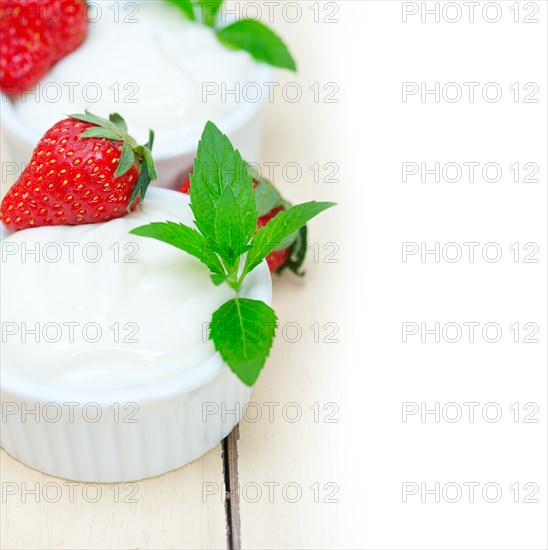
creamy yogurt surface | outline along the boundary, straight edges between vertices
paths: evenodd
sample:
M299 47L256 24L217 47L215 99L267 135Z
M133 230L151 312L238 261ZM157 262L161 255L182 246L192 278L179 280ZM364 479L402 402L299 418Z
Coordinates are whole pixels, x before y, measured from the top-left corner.
M14 100L14 109L25 125L42 134L56 122L67 115L89 109L95 114L108 118L109 113L120 112L124 117L132 134L141 142L146 142L150 127L156 132L155 152L177 152L177 144L186 139L198 137L207 120L221 120L237 108L239 98L233 94L220 94L221 87L233 90L255 80L257 64L247 52L229 50L218 41L212 30L204 25L188 21L180 10L164 0L149 0L137 2L118 2L118 10L112 10L113 2L104 3L100 16L90 23L87 38L79 48L56 64L34 90ZM210 93L203 95L204 85L209 86Z
M82 389L110 389L140 387L178 375L197 367L215 353L212 342L208 340L206 328L213 312L236 294L228 285L214 286L206 269L197 259L174 247L156 240L129 235L131 229L153 221L179 221L192 226L192 214L186 204L175 204L147 198L141 209L123 218L97 224L32 228L9 235L2 243L1 276L2 368L20 377L52 387Z

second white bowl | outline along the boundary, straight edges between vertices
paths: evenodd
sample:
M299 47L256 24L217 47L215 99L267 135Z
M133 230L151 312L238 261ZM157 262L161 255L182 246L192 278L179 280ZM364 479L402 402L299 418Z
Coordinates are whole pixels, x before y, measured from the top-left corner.
M239 149L244 159L251 160L259 158L263 136L263 108L269 96L268 85L272 78L272 69L269 65L258 64L253 82L262 92L257 102L251 102L241 97L237 107L231 114L219 120L211 120L228 136L235 147ZM159 179L154 183L161 187L176 189L181 185L192 167L200 135L196 135L177 143L168 151L152 148ZM10 100L4 94L0 94L0 119L3 132L11 153L10 161L21 167L30 160L33 150L42 135L26 125L19 117ZM207 120L203 120L204 127ZM99 102L97 109L101 107ZM119 114L124 115L123 111Z

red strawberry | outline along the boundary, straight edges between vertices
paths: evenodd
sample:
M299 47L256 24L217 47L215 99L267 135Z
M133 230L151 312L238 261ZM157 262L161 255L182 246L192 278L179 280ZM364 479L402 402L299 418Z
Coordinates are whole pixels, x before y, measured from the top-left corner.
M78 48L85 38L88 28L89 23L87 15L87 4L85 0L58 0L52 3L59 5L59 14L58 39L56 42L59 52L59 56L56 61Z
M291 247L288 247L281 250L276 250L270 253L266 258L270 271L273 272L278 270L286 263L290 256L291 251ZM280 212L281 212L285 209L280 206L272 210L267 214L258 218L257 227L260 228L264 226Z
M189 194L190 190L190 178L188 178L181 186L179 189L179 191L185 194Z
M3 2L0 5L0 87L6 94L14 94L22 92L37 83L48 70L53 61L54 38L51 27L39 17L37 3Z
M78 47L84 39L88 28L87 5L84 0L0 0L0 88L8 95L22 93L32 87L44 76L54 63Z
M257 221L257 227L260 228L264 226L279 213L292 206L283 199L272 183L261 177L253 167L248 165L249 173L253 180L253 185L256 195L256 200L259 213L259 217ZM297 274L301 275L300 269L304 261L307 245L307 230L305 225L297 234L293 242L288 247L271 252L266 259L271 272L280 272L285 268L289 268ZM180 186L179 191L186 194L190 194L190 177Z
M150 181L156 178L156 173L150 152L152 145L153 133L147 146L138 146L127 133L126 125L120 115L112 114L109 121L86 112L86 115L74 115L57 123L47 131L36 147L29 163L18 180L7 193L1 204L0 217L7 228L14 231L32 227L51 225L70 225L102 222L122 216L135 208L143 199Z

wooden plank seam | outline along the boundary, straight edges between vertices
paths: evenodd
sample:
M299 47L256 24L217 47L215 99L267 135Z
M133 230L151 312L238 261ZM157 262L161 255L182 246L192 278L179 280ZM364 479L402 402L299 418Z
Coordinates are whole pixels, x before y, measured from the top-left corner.
M225 488L225 508L227 528L227 544L228 550L241 550L241 526L238 493L238 452L239 426L237 425L229 435L222 441L223 469Z

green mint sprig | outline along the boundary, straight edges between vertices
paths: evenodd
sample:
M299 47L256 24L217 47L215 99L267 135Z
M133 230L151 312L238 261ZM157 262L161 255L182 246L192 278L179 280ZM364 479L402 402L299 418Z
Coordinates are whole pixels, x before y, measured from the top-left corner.
M121 154L114 177L119 177L128 172L137 159L141 165L140 175L128 203L128 209L139 195L139 204L142 203L149 185L154 180L158 178L151 152L154 140L154 132L150 129L148 142L144 145L138 145L134 138L129 135L126 122L119 113L111 113L108 120L93 114L86 110L84 114L67 115L77 120L95 125L81 133L78 138L101 138L115 140L123 142Z
M229 48L248 51L255 60L269 64L273 66L295 71L297 70L296 63L284 42L277 34L264 24L256 20L244 18L229 25L215 29L216 36L222 44ZM214 27L217 20L217 16L224 0L167 0L172 4L176 5L190 21L198 21L197 14L201 15L200 19L207 26Z
M196 229L174 222L156 222L132 229L131 234L156 239L176 247L197 258L209 268L212 281L217 285L226 283L238 292L247 276L274 250L286 243L313 217L335 204L330 202L310 202L290 207L278 214L257 231L258 208L253 185L253 179L248 166L226 136L212 123L208 121L201 137L191 176L190 203ZM213 313L210 329L210 336L216 349L234 373L249 387L256 381L272 347L277 321L276 313L264 302L243 297L238 294Z

